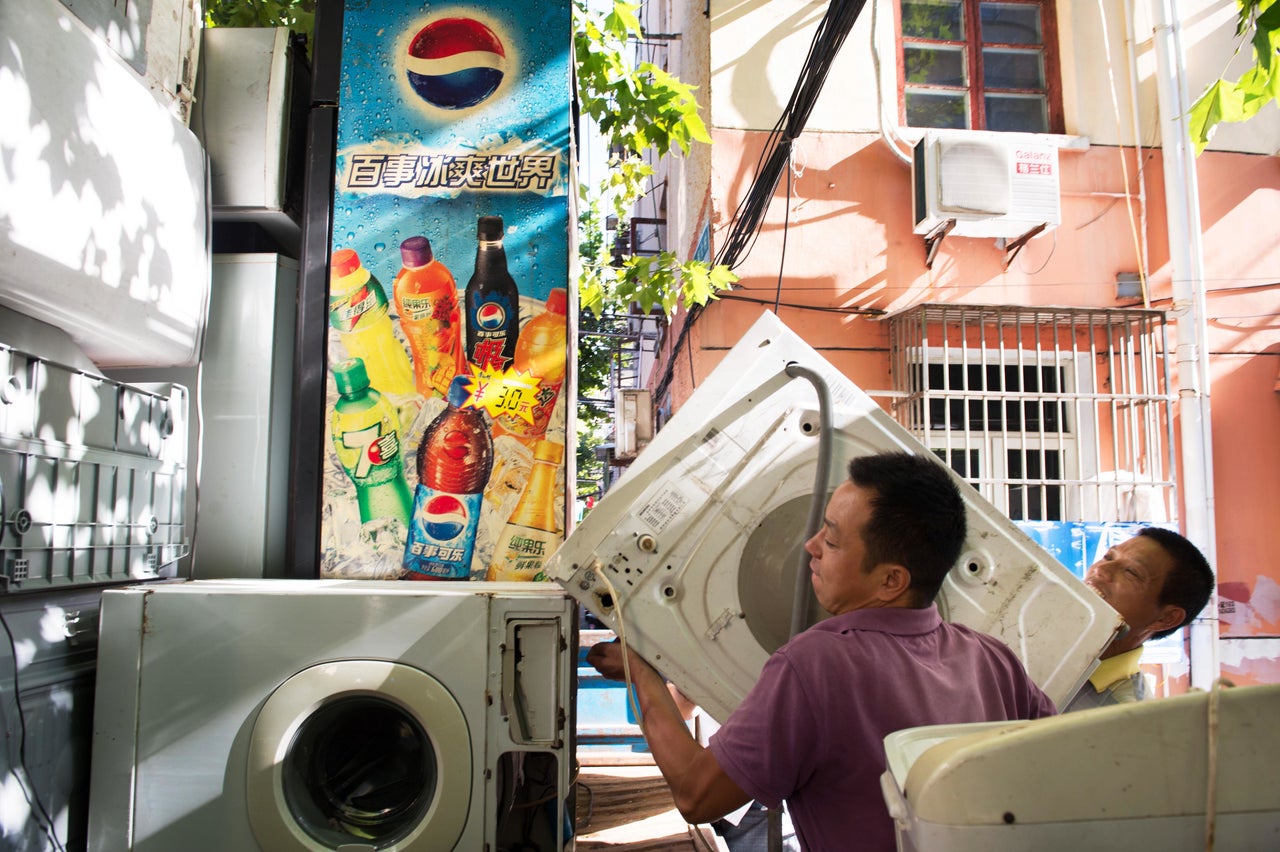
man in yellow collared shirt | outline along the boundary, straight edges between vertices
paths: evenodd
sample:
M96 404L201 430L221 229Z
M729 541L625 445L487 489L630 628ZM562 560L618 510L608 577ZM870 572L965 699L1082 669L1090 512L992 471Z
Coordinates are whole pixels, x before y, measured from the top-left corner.
M1210 598L1215 581L1212 570L1204 556L1190 541L1172 531L1153 527L1141 529L1136 536L1113 547L1085 573L1084 581L1121 615L1129 630L1113 641L1100 657L1100 665L1072 699L1061 710L1065 712L1143 700L1147 697L1146 683L1139 667L1143 645L1147 639L1170 635L1196 617Z

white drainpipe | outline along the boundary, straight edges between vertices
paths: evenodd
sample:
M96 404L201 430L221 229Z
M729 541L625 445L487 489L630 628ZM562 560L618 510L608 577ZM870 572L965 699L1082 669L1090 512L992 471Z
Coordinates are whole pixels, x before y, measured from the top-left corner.
M1177 337L1176 358L1180 396L1182 483L1186 535L1216 564L1211 428L1203 252L1196 165L1187 118L1190 108L1180 27L1172 0L1152 0L1157 91L1160 112L1169 242L1172 272L1173 306ZM1219 675L1217 589L1206 607L1190 628L1191 686L1208 690Z

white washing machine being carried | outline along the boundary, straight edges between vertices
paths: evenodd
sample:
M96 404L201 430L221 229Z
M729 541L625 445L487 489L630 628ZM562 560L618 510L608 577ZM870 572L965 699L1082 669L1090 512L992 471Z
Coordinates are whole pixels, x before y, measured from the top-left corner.
M561 850L572 838L572 779L577 606L558 588L539 584L254 580L212 580L107 590L102 601L89 820L90 850L325 852L436 850Z

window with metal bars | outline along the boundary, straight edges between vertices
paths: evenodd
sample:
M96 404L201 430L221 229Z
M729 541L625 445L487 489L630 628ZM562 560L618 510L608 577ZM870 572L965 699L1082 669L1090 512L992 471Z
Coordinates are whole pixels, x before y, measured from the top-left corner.
M907 126L920 127L1029 132L1063 132L1060 81L1056 42L1056 10L1053 0L1003 0L997 3L980 0L899 0L900 17L902 117Z
M889 318L897 419L1012 520L1165 523L1173 517L1176 501L1168 453L1172 438L1163 314L1157 311L945 305L920 305Z
M960 474L975 483L982 479L984 470L1005 481L1003 508L1012 520L1063 520L1063 486L1049 483L1062 480L1063 457L1074 457L1076 443L1064 403L1056 399L1067 386L1065 366L1021 363L1000 363L999 356L989 359L970 353L977 363L952 363L932 362L915 366L925 374L916 379L917 386L928 388L934 395L918 404L926 407L929 432L960 432L981 437L979 448L933 450ZM1035 360L1020 352L1018 360ZM1049 442L1040 438L1047 433Z

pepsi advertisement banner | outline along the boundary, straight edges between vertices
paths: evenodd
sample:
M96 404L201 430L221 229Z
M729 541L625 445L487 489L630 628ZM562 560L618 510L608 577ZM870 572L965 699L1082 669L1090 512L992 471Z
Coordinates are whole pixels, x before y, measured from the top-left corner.
M542 565L564 538L569 329L571 16L568 0L414 4L396 0L347 0L345 5L329 282L329 339L321 566L323 577L422 580L543 580Z

